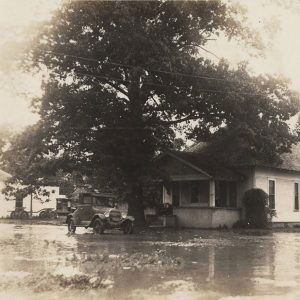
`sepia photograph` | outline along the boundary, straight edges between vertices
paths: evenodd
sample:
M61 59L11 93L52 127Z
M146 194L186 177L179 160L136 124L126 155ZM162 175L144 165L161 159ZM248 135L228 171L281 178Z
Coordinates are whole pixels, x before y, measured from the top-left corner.
M300 300L300 13L300 0L178 0L132 1L110 0L0 0L0 300L232 300Z

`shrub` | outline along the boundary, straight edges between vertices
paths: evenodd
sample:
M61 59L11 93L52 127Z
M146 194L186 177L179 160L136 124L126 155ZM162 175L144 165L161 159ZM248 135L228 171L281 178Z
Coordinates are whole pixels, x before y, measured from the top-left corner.
M267 228L268 222L272 220L272 217L276 215L275 210L269 209L268 204L268 194L261 189L251 189L246 191L243 200L245 208L245 220L249 227L254 228Z

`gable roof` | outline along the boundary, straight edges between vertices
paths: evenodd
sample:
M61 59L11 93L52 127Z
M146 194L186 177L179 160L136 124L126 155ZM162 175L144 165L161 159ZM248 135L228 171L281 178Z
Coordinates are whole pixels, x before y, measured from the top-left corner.
M169 155L174 158L178 160L189 167L203 174L208 177L213 177L209 174L199 166L197 166L193 160L187 159L186 155L184 155L184 152L176 151L170 151L165 153L168 155Z
M215 178L221 180L237 180L243 176L237 172L232 168L223 165L217 162L208 156L202 155L199 153L183 151L169 151L164 154L170 156L197 171L211 178Z

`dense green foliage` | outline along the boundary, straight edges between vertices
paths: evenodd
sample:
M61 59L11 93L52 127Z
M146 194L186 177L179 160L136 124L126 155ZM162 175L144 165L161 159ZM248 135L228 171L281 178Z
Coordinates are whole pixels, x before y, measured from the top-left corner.
M250 152L267 157L274 156L289 149L294 140L285 122L299 110L298 96L288 89L288 84L280 79L266 76L253 77L248 74L245 64L233 71L223 60L216 64L203 58L203 48L211 37L216 38L221 32L230 39L236 37L250 44L262 46L257 36L242 25L238 12L220 1L137 1L133 2L119 1L72 1L64 4L59 8L50 22L41 26L39 34L34 39L24 61L25 69L32 71L47 67L49 74L43 85L44 95L32 103L41 118L40 122L12 141L12 146L4 158L4 167L14 175L14 179L26 184L40 184L45 177L54 176L58 168L66 172L77 170L86 175L94 182L119 190L128 195L129 210L138 220L143 221L142 204L144 186L149 184L149 175L157 174L152 162L159 151L179 144L175 133L180 129L192 139L210 139L224 130L238 130L245 141Z

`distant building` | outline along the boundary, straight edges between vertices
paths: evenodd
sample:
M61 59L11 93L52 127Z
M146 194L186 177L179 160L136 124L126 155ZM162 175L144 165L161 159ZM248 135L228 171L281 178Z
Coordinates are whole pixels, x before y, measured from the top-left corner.
M160 166L168 176L169 180L163 183L163 202L173 204L173 214L177 216L178 225L183 227L200 228L214 228L225 225L231 227L235 222L243 218L243 208L242 201L245 191L254 188L260 188L269 194L269 205L276 210L278 216L273 219L274 226L285 224L300 224L299 194L300 190L300 145L294 146L291 153L282 155L282 163L278 165L250 163L236 167L224 166L203 156L201 149L206 146L201 143L199 147L195 146L189 151L172 151L164 153L159 159Z
M57 198L65 199L65 195L60 195L59 191L59 187L55 186L48 186L43 188L48 192L49 195L41 196L41 199L37 199L33 197L31 202L31 196L29 195L23 199L18 199L6 200L4 195L1 191L5 186L5 182L11 175L1 170L0 169L0 217L9 217L12 211L13 211L17 208L22 208L29 213L30 213L32 209L33 215L34 215L39 211L44 208L50 208L57 209Z
M5 200L5 196L2 192L2 190L5 186L5 181L11 177L11 175L1 170L0 171L0 217L5 217L7 216L7 212L11 209L11 205L12 206L10 202Z

